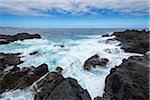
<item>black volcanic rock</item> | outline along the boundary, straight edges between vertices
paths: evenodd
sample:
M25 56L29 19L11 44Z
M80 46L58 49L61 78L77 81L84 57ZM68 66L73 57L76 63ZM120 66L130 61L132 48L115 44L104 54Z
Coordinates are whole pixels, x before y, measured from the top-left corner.
M98 97L94 98L94 100L102 100L102 97L96 96Z
M77 82L75 79L70 78L66 78L66 80L60 73L54 72L50 72L52 73L49 73L45 76L46 77L36 83L35 88L35 89L37 92L36 96L35 96L34 100L91 100L91 99L87 91L82 89L81 87ZM40 92L37 91L41 90L40 91Z
M101 100L149 100L149 57L145 55L146 56L132 56L127 59L128 60L124 59L122 64L111 69L110 73L107 77L105 81L105 92Z
M30 55L34 55L38 54L38 51L33 51L35 52L31 52Z
M101 36L103 37L109 37L109 34L105 34L103 35Z
M149 51L149 31L141 30L143 31L133 30L127 30L123 32L115 32L111 35L115 35L117 40L119 40L121 43L121 48L125 50L127 52L142 53L146 53L144 52Z
M48 72L48 66L45 64L43 64L34 69L27 67L23 67L22 69L18 68L20 67L14 66L14 68L9 71L5 72L4 73L0 78L0 93L4 92L5 90L16 89L23 89L33 84L33 82L34 82L44 75Z
M92 67L96 68L94 67L96 66L106 66L106 64L110 61L106 58L100 58L100 56L96 54L96 55L93 56L86 60L84 64L84 69L87 70L91 70Z
M27 33L19 33L17 34L12 36L10 35L0 35L0 44L7 44L11 42L17 41L18 40L22 40L20 41L27 39L41 38L42 37L38 34L31 34L31 35Z
M0 53L0 77L2 73L7 66L11 66L21 64L23 61L20 60L21 56L20 58L19 54L14 54L10 53L6 54L4 53Z

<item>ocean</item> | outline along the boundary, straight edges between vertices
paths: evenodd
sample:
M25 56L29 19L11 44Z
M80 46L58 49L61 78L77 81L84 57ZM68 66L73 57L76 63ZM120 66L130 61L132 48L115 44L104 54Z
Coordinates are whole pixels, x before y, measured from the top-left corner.
M81 86L82 88L87 89L92 99L93 99L98 96L102 96L104 92L105 80L106 77L109 73L111 68L115 67L117 65L121 64L122 60L123 59L133 55L137 55L139 54L125 52L119 47L120 42L115 40L113 41L105 42L109 39L111 39L115 38L114 36L108 37L102 37L103 34L112 34L113 32L125 30L123 29L35 29L15 28L0 28L1 35L2 34L6 34L13 35L19 32L37 33L41 35L43 37L40 39L35 39L20 41L16 41L9 44L4 45L0 45L0 52L9 53L21 53L22 58L20 59L24 61L24 63L20 64L19 67L26 67L35 66L35 67L41 64L46 63L49 67L49 71L55 71L55 69L59 66L63 68L63 72L62 73L64 77L71 77L76 79ZM34 94L32 91L32 86L24 90L14 90L7 92L3 93L1 96L1 100L34 100ZM108 58L109 60L108 64L107 64L106 68L102 67L98 67L94 68L93 67L91 71L86 71L83 67L84 63L87 59L96 54L100 55L100 57ZM34 55L29 54L35 51L38 51L38 54Z

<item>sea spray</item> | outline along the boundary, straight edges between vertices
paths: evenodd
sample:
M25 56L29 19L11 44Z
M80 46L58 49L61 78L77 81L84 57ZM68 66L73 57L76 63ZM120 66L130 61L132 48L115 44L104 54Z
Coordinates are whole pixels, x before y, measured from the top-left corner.
M104 84L106 76L109 74L110 69L114 67L115 65L119 65L122 61L122 59L127 58L132 55L136 55L138 54L129 53L125 53L122 49L121 51L120 46L117 45L121 42L114 40L113 41L114 36L110 37L102 37L98 35L95 35L91 36L86 36L87 38L78 39L74 40L75 39L67 39L57 42L52 41L48 39L37 39L21 41L17 41L6 45L0 45L0 52L11 53L21 53L22 59L24 63L19 65L20 67L29 66L37 66L43 63L47 63L49 67L49 71L55 71L56 67L59 66L63 68L64 69L62 73L64 77L71 77L77 79L78 82L83 88L88 90L92 99L97 96L102 96L102 95L104 91ZM28 90L17 90L6 92L2 94L2 100L32 100L34 99L34 95L30 88L26 89ZM106 67L107 68L98 67L94 68L90 71L85 71L83 68L84 63L87 59L95 54L99 54L101 56L99 57L104 57L109 59L109 61ZM35 51L39 51L37 55L30 55L30 53ZM113 40L112 41L107 42L108 39L112 39ZM60 44L64 45L62 48Z

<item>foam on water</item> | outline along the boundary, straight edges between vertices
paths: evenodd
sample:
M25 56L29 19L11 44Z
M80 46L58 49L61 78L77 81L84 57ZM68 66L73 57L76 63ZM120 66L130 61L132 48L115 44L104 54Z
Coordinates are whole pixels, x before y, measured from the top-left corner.
M138 55L136 54L130 53L126 53L117 46L120 43L117 41L111 41L107 42L106 43L107 39L112 39L115 37L103 37L103 38L98 35L93 35L95 36L86 36L89 38L76 40L68 39L64 40L60 42L55 42L45 39L37 39L21 41L14 42L10 44L4 45L0 45L0 52L11 53L18 53L16 52L22 53L22 59L24 62L23 64L19 65L20 67L27 66L37 66L43 63L44 63L48 64L49 68L50 71L54 71L57 66L59 66L63 68L63 76L66 77L71 77L76 79L83 88L88 90L92 99L97 96L102 96L102 95L104 91L104 84L106 76L109 74L110 69L116 65L119 65L122 61L122 59L127 58L133 55ZM99 67L95 68L90 71L85 71L83 68L84 63L87 59L95 54L99 54L101 56L99 57L104 57L109 59L109 63L107 64L106 68ZM34 94L32 93L31 92L30 88L26 90L18 90L7 92L2 94L2 100L33 100L34 98ZM34 55L30 55L30 53L38 50L38 54ZM64 44L64 47L59 46Z
M6 92L0 95L0 100L34 100L34 95L32 91L31 92L31 88L29 88L25 90L16 89L18 90L12 90L8 92Z

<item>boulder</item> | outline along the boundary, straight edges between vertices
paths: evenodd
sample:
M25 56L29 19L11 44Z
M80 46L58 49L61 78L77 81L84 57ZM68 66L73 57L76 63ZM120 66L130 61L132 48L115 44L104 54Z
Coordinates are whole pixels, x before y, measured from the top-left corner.
M87 70L91 70L92 67L101 66L106 66L106 64L110 61L106 58L100 58L100 56L96 54L96 55L93 56L86 60L84 64L84 69Z
M101 36L103 37L109 37L109 34L105 34L103 35Z
M91 100L91 99L87 91L88 90L85 90L78 84L76 80L71 78L67 78L65 79L60 73L56 72L50 72L52 73L48 73L44 78L40 80L33 86L35 90L37 93L34 99L35 100Z
M117 40L121 42L121 48L125 50L127 52L140 53L144 54L142 53L146 53L146 51L149 51L149 31L141 30L143 31L135 30L125 30L127 31L119 32L115 32L111 35L115 35Z
M5 90L16 89L23 89L33 84L33 82L34 82L44 75L48 72L48 66L45 64L43 64L34 69L28 68L30 67L25 67L21 69L16 66L14 66L14 68L9 71L5 72L0 78L0 93L4 92Z
M149 57L145 56L132 56L127 59L128 60L124 59L121 65L117 66L116 67L111 69L110 74L106 77L105 84L104 94L101 100L149 100Z
M38 54L38 51L33 51L35 52L32 52L28 55L34 55Z
M31 35L27 33L19 33L17 34L12 36L10 35L0 35L0 44L7 44L11 42L17 41L18 40L22 40L20 41L27 39L41 38L42 37L38 34L31 34Z

